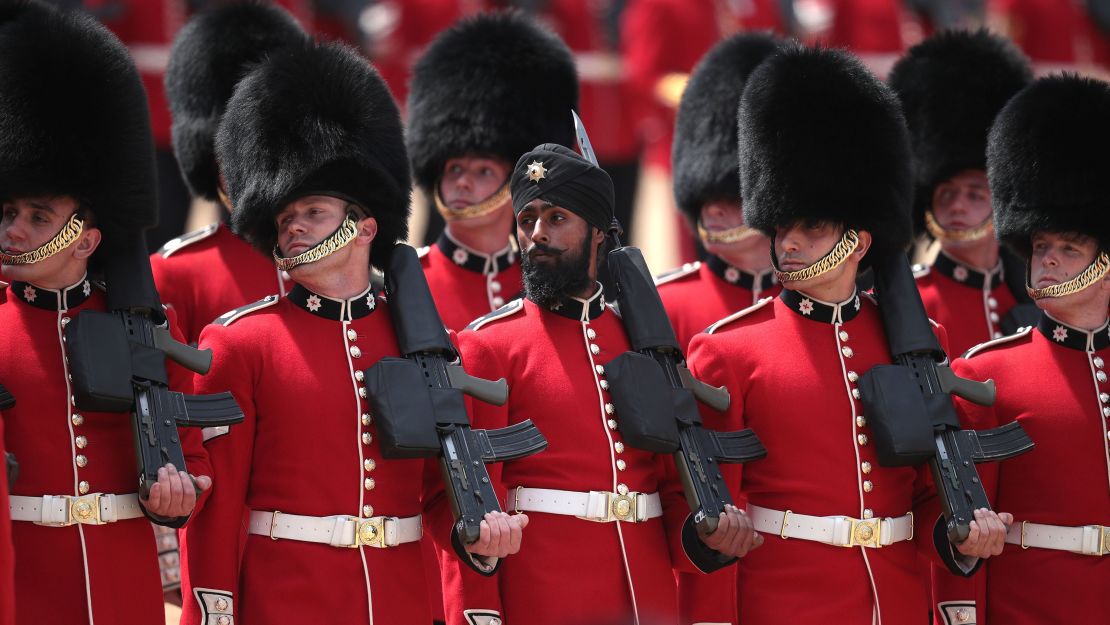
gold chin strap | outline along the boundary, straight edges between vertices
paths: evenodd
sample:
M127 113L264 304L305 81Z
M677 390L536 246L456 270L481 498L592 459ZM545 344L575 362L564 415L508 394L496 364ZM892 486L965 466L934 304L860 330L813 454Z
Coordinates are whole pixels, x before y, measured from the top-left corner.
M936 240L944 242L962 242L978 240L993 232L993 220L990 216L979 225L968 229L959 230L947 229L940 225L931 211L926 211L924 216L926 229Z
M461 209L454 209L444 204L437 188L434 194L435 208L446 221L452 221L480 217L491 213L502 206L510 198L510 188L508 180L500 189L489 197L480 202Z
M738 242L760 234L760 231L743 225L721 231L710 231L705 228L699 219L697 225L697 229L699 237L704 244L730 244Z
M855 251L859 244L859 235L854 229L847 229L838 243L823 257L809 266L795 271L781 271L775 261L774 272L779 283L792 282L799 282L813 279L834 269L843 263L851 253Z
M278 270L287 271L297 266L318 261L326 257L344 247L354 240L358 233L357 222L349 214L336 231L315 246L293 257L288 258L281 256L281 252L275 244L273 255Z
M1068 281L1046 287L1042 289L1036 289L1027 284L1026 286L1027 292L1032 299L1037 300L1047 298L1058 298L1073 294L1083 290L1102 280L1110 270L1110 257L1104 252L1100 252L1099 256L1082 272L1074 278Z
M28 252L12 255L0 252L0 264L17 265L26 265L39 262L55 255L72 245L79 237L83 231L84 222L75 212L57 234L49 241L38 248Z

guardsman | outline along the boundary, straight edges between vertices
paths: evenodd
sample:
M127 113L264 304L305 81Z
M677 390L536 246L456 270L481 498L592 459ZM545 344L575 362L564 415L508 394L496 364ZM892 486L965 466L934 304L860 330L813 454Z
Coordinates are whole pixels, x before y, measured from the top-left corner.
M680 343L684 348L691 338L719 319L750 306L763 297L776 295L779 289L771 269L768 238L759 231L744 224L740 198L740 182L736 164L737 137L736 112L746 79L758 64L777 49L779 42L771 34L750 33L733 36L717 44L696 67L679 105L672 156L675 201L708 253L705 259L659 276L656 283Z
M994 118L1009 99L1033 79L1027 60L1011 42L985 31L945 31L912 48L893 68L889 82L901 101L910 132L915 166L915 225L940 243L940 252L933 266L917 268L918 287L929 316L945 327L953 354L960 354L975 345L1002 336L1010 326L1006 318L1019 299L1027 300L1023 291L1015 294L1009 288L993 227L990 191L986 174L986 138Z
M11 284L0 308L0 378L18 401L3 413L5 447L17 456L21 470L8 501L19 573L15 581L17 622L148 624L165 620L153 531L144 514L165 524L181 526L199 503L198 494L212 483L199 431L182 431L180 436L189 468L198 475L195 481L183 470L164 468L146 501L136 494L134 446L129 414L79 410L74 406L63 329L82 311L107 311L106 293L94 277L103 263L157 218L153 146L143 86L125 47L103 27L83 15L60 13L37 4L15 3L0 11L0 84L4 93L0 139L0 196L4 201L0 226L0 261ZM188 391L191 377L180 369L170 368L171 382Z
M754 535L735 509L722 519L720 528L701 543L688 520L691 516L669 458L632 448L623 442L604 369L610 360L631 349L619 316L606 305L596 266L613 218L613 186L606 172L564 146L544 143L519 158L512 172L512 196L522 254L526 296L474 322L459 336L463 359L480 376L509 379L510 397L504 406L475 405L475 427L499 427L531 418L548 439L548 449L540 455L504 463L501 477L510 510L529 513L528 540L496 577L445 589L449 620L452 604L492 596L500 602L506 621L544 625L560 623L675 623L677 616L674 568L690 572L720 568L717 550L736 557L751 548Z
M1014 97L999 115L991 132L987 161L998 237L1029 261L1028 289L1043 314L1038 322L1015 335L979 345L952 367L961 375L996 381L998 397L992 409L963 403L969 425L985 428L1017 421L1035 442L1034 450L997 466L997 505L1015 514L1004 553L987 564L986 622L1020 625L1049 622L1090 625L1110 622L1110 455L1110 384L1106 367L1110 359L1110 330L1106 313L1110 299L1110 223L1107 216L1110 187L1104 174L1110 167L1106 146L1110 140L1110 84L1067 75L1040 79Z
M307 36L289 13L275 6L252 2L239 2L201 14L191 20L175 39L166 74L166 89L173 117L173 146L183 176L193 196L218 203L224 216L231 210L214 153L215 133L235 85L251 68L277 49L303 42ZM221 221L171 240L150 257L161 299L174 310L187 341L196 344L203 328L222 314L272 293L285 294L290 286L269 255L260 254Z
M519 254L512 240L513 213L509 187L510 173L517 157L544 140L572 146L574 131L570 111L577 106L578 87L573 58L560 38L519 12L482 14L464 20L438 36L415 66L409 96L407 142L415 179L447 224L437 241L422 251L422 261L430 288L448 328L458 331L477 318L499 308L519 295L522 289ZM521 106L521 96L529 99L529 106Z
M226 433L216 432L205 442L222 485L186 536L192 597L185 601L184 624L276 623L326 618L339 623L430 623L421 547L422 526L448 537L452 523L436 460L385 460L362 372L384 357L398 356L389 305L370 282L371 263L381 268L396 241L406 236L410 189L409 170L398 110L381 78L354 50L338 45L306 44L277 51L238 84L221 122L216 145L232 205L236 229L290 273L296 284L286 298L273 295L228 313L203 331L200 344L216 354L210 375L197 379L197 390L230 389L244 411L245 421ZM523 522L502 513L485 524L493 533L470 547L481 555L460 552L473 567L489 574L494 566L484 555L507 555L511 525L517 546ZM247 513L247 534L239 525Z
M10 511L8 504L9 483L12 479L4 446L3 424L4 418L0 412L0 462L4 463L0 467L0 625L15 625L14 560L14 549L11 538ZM0 306L6 299L6 290L7 284L0 282Z
M739 108L739 149L743 207L746 222L773 237L772 255L783 292L723 319L690 342L691 372L709 385L725 385L732 396L729 412L706 417L755 430L769 451L765 459L742 468L738 502L746 500L753 525L767 542L738 563L739 622L823 622L923 624L928 621L927 586L917 567L918 544L932 550L932 528L940 513L923 467L880 467L856 383L873 365L892 361L876 302L856 290L856 273L878 255L901 254L911 237L911 185L909 140L895 95L845 51L791 46L766 59L749 78ZM977 514L972 536L951 556L967 564L1001 549L1004 524L994 512Z

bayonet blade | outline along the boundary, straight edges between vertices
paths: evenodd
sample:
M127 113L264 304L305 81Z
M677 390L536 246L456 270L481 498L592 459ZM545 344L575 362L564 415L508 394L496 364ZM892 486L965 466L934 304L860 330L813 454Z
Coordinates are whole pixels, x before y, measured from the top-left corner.
M578 144L579 151L585 159L595 166L599 166L597 158L590 141L583 123L576 111L572 110L573 121Z

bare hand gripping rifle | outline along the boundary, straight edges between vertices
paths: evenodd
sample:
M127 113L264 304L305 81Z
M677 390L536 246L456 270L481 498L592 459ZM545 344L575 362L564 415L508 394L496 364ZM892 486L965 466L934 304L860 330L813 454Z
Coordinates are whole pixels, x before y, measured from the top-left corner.
M545 449L548 442L530 420L495 430L473 430L466 411L464 394L494 405L503 405L508 399L508 387L504 378L495 382L474 377L466 373L439 315L415 250L400 243L393 249L386 281L394 328L402 358L385 357L365 372L365 386L375 413L381 439L382 454L387 458L413 458L439 455L446 487L456 522L453 539L467 545L479 540L481 523L486 513L502 511L485 465L529 456ZM456 550L461 552L462 545L455 543Z
M963 430L952 402L951 394L986 407L994 403L995 395L994 381L978 382L957 377L948 366L948 358L941 348L928 319L906 258L900 254L875 259L875 281L880 313L895 364L874 366L858 380L862 403L873 427L879 463L884 466L909 466L929 462L944 512L944 525L934 532L934 540L948 568L957 575L971 574L949 557L951 551L943 545L944 538L954 545L967 539L976 508L991 508L976 468L975 463L1004 460L1033 449L1033 443L1017 421L991 430L977 431Z
M139 470L138 490L144 500L158 477L158 469L169 463L179 470L187 470L177 426L204 427L230 425L242 422L244 415L230 392L199 396L168 390L167 357L188 369L204 375L211 366L212 350L198 350L173 339L155 289L148 258L140 238L128 250L105 259L104 273L109 286L107 294L109 312L86 310L77 314L64 330L74 405L81 410L109 412L131 412L137 465ZM165 519L154 516L144 508L144 514L154 522L171 527L180 527L188 518Z

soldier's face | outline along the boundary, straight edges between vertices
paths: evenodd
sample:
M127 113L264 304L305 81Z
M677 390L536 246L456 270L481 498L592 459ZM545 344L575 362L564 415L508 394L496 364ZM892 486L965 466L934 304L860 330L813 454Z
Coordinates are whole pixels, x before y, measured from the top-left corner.
M596 279L597 248L605 236L580 217L566 209L540 200L533 200L517 216L517 236L522 255L522 266L526 291L529 299L543 306L553 304L556 298L563 294L576 294L591 287Z
M300 254L314 247L337 230L353 207L346 200L324 195L314 195L300 198L289 203L275 218L278 236L277 246L285 258ZM351 255L357 253L360 247L368 247L376 232L376 221L372 218L362 218L358 223L360 234L353 243L316 262L295 267L291 272L317 271L349 262ZM368 228L373 230L367 239L363 234ZM368 249L360 251L368 256Z
M719 200L706 203L702 208L700 214L700 222L705 229L711 232L719 232L734 229L745 225L741 204L734 201ZM733 243L705 243L706 250L710 253L729 260L735 256L761 250L765 252L768 248L768 238L761 234L755 234Z
M991 195L986 174L983 170L967 170L936 186L932 200L932 208L934 216L943 228L951 230L964 230L977 227L991 217Z
M774 241L775 250L779 268L785 271L796 271L806 268L819 260L831 251L839 242L845 230L843 224L811 220L797 222L778 229ZM784 282L785 288L810 290L822 287L832 286L838 288L848 282L854 282L858 267L871 242L870 234L865 231L858 231L860 242L855 251L839 266L825 273L811 279L794 283Z
M13 255L35 250L52 239L63 227L79 207L77 200L70 196L29 196L4 201L0 221L0 248L6 253ZM85 264L99 243L100 235L97 229L86 226L85 230L75 243L57 254L41 261L25 265L3 265L3 272L7 279L33 282L45 287L54 288L70 284L53 284L53 276L67 276L75 271L83 273Z
M1076 233L1053 233L1041 232L1033 235L1030 268L1030 284L1035 288L1041 289L1073 279L1082 272L1095 260L1100 248L1098 242L1094 238ZM1110 277L1103 279L1100 284L1060 298L1048 298L1037 300L1038 305L1050 312L1061 307L1083 306L1093 300L1104 299L1110 291Z
M462 209L486 200L501 188L507 179L511 168L510 164L499 159L475 155L469 155L461 157L449 159L445 165L443 174L439 184L440 197L446 205L453 209Z

